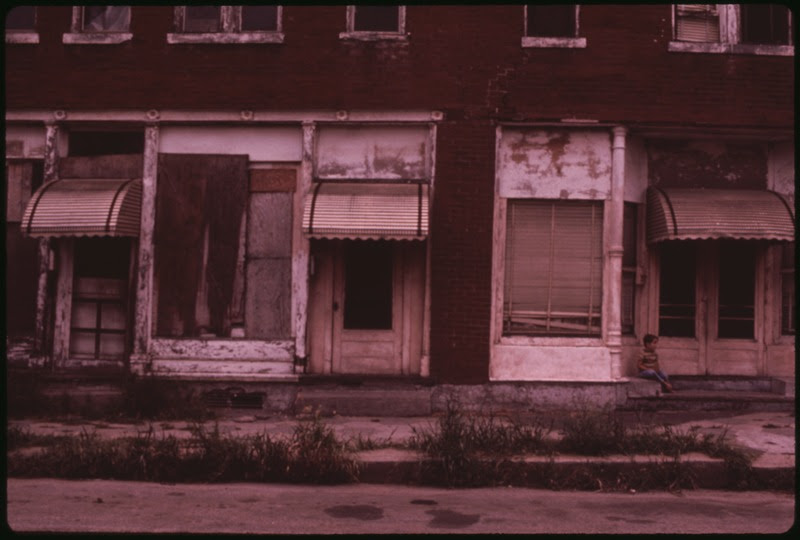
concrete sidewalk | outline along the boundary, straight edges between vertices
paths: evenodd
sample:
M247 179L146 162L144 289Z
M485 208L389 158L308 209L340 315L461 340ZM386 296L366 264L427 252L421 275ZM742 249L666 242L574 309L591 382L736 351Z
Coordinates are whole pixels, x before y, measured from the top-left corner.
M725 432L729 443L746 451L753 457L752 472L768 486L792 490L795 471L795 418L793 413L765 412L737 415L681 414L655 416L647 422L658 424L667 423L679 430L697 429L701 433L720 434ZM379 445L391 447L359 452L356 456L361 465L360 480L366 483L414 483L425 456L401 447L416 431L436 429L438 417L354 417L334 416L324 418L325 424L331 427L340 439L371 440ZM179 438L188 438L195 423L182 421L169 422L163 421L134 424L97 421L63 422L27 420L11 420L8 425L26 429L35 434L76 435L85 431L106 438L134 436L152 429L157 437L172 435ZM668 456L611 456L599 457L560 455L555 457L537 456L517 456L511 466L532 469L545 466L554 467L568 471L570 467L582 467L609 474L631 467L638 468L674 463L674 459ZM203 423L206 430L219 429L220 433L233 436L242 436L260 434L289 435L302 417L249 415L242 414ZM725 487L726 471L724 461L700 454L681 455L681 462L692 467L698 488L718 489ZM555 428L550 436L558 436Z

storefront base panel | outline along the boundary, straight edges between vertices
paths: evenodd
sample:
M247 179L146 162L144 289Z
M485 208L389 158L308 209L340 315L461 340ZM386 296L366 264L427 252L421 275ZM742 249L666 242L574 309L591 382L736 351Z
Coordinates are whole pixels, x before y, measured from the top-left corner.
M611 355L607 348L603 347L537 346L511 345L495 345L490 366L490 381L571 381L578 382L601 381L611 381Z

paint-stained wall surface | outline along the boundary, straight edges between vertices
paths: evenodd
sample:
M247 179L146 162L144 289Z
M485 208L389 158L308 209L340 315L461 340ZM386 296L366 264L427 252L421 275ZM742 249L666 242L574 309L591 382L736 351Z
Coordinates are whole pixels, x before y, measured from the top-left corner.
M428 143L429 130L427 126L413 127L393 127L375 127L325 127L320 129L316 149L317 157L315 169L315 177L323 179L427 179L429 174L430 151Z
M525 130L508 129L503 131L497 161L500 197L516 198L606 199L610 188L611 162L610 138L607 131Z
M763 143L733 143L715 140L678 141L671 140L650 140L647 145L648 155L648 168L651 185L662 187L736 189L767 189L767 146Z

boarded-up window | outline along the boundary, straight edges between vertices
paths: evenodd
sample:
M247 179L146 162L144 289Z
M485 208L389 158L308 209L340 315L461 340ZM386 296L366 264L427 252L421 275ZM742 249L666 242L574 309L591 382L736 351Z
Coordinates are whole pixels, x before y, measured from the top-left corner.
M247 156L160 154L158 166L155 234L155 281L157 300L155 331L156 336L182 337L199 336L229 336L231 324L242 320L242 297L234 294L237 277L242 222L247 200Z
M680 41L699 42L720 42L720 26L718 6L713 4L676 4L675 9L675 39Z
M577 6L572 4L563 4L561 5L527 5L526 35L530 37L576 37L577 33L576 18Z
M603 212L601 203L575 201L511 200L508 206L504 301L504 334L600 335L602 285L602 234Z
M637 265L637 205L633 203L624 203L623 232L622 288L621 311L621 332L628 335L634 334L635 314L635 296Z
M796 300L795 295L795 267L796 263L795 254L795 242L783 244L781 255L781 290L782 294L781 309L781 330L783 335L795 335Z
M787 45L792 43L790 36L790 21L791 13L787 6L774 4L742 4L740 8L741 24L741 43Z

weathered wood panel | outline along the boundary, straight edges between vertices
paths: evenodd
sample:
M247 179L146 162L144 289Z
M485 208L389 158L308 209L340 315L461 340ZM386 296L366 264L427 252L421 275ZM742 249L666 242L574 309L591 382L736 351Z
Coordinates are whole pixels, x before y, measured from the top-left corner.
M291 285L291 258L262 258L248 261L246 273L247 283L247 291L245 303L245 334L248 338L275 339L286 339L290 337Z
M143 173L143 154L116 154L110 155L79 157L63 157L59 159L59 178L140 178Z
M274 169L254 169L250 171L250 192L295 192L297 185L297 170L294 168L276 168Z
M247 258L278 257L285 257L290 258L292 253L292 195L288 193L252 193L250 197L248 221L247 246Z
M159 158L155 232L155 278L158 282L158 297L156 334L160 336L190 336L208 332L218 335L229 335L231 320L241 320L241 314L230 314L236 269L240 227L247 200L247 156L161 154ZM202 328L198 318L205 305L208 311L208 328ZM198 291L208 293L200 296L201 307L198 314Z

